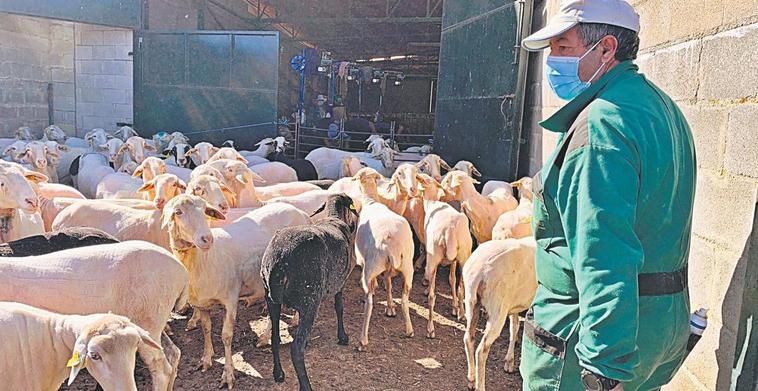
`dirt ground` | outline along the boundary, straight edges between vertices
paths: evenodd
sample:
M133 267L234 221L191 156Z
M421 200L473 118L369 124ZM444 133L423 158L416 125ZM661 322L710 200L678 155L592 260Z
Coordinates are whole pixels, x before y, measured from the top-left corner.
M384 288L378 288L374 300L375 304L369 336L369 351L360 353L355 348L362 323L363 311L363 293L359 283L360 269L356 269L348 282L344 295L344 318L346 330L350 338L350 346L341 346L336 343L336 321L331 297L323 302L306 351L306 364L312 385L317 390L368 390L387 391L416 389L442 391L467 389L466 373L467 363L462 341L464 326L450 315L451 303L447 271L438 271L436 315L436 339L426 339L427 301L421 281L421 273L416 273L411 296L411 316L416 336L411 339L403 338L403 320L398 300L398 316L394 318L385 317L386 294ZM241 307L238 314L233 343L237 390L298 390L298 383L289 355L289 343L282 348L282 362L286 378L283 384L273 382L271 348L255 348L257 336L253 329L259 330L263 328L262 305L248 308ZM223 358L223 346L221 340L222 310L214 310L213 317L214 366L205 373L194 370L202 354L203 342L201 329L185 332L186 318L172 320L171 325L174 332L172 340L183 351L174 390L218 390L223 366L218 360ZM507 374L503 368L508 339L507 323L500 337L492 347L487 364L487 388L491 390L520 390L522 378L517 374ZM61 390L95 390L95 381L83 371L70 389L64 386ZM138 360L136 376L138 390L149 390L150 380L148 370ZM393 296L397 301L400 296L400 281L397 277L394 282ZM482 318L477 343L485 323ZM283 332L285 342L289 341L287 333ZM521 345L517 344L517 360Z

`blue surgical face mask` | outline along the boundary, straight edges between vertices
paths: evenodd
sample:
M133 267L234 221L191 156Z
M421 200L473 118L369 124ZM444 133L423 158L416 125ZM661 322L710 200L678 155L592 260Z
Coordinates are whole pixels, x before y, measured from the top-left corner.
M546 75L551 88L560 99L567 100L572 100L589 87L591 83L606 63L602 64L587 82L583 82L579 76L579 65L582 59L594 49L601 42L599 41L589 49L585 54L580 57L568 57L548 56L546 63Z

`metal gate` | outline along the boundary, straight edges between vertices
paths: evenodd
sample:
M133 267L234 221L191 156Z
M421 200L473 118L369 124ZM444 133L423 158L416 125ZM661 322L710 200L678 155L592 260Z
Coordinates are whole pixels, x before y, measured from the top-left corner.
M521 116L519 89L523 88L518 79L526 77L518 72L520 62L526 63L524 56L519 51L520 24L524 3L531 5L531 0L444 0L435 130L435 151L452 163L464 159L473 162L486 177L510 180L515 179L520 138ZM531 16L525 15L524 20L529 21Z
M234 140L237 147L251 149L258 140L276 135L279 38L278 32L222 31L141 31L135 35L134 109L135 127L143 135L151 135L161 131L182 131L190 137L191 142L208 141L218 145L228 139Z

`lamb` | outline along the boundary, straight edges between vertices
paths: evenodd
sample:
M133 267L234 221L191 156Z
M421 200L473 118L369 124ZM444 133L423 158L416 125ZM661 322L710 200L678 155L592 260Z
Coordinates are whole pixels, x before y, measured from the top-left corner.
M461 171L466 172L469 176L474 177L481 177L482 175L471 162L465 160L461 160L454 165L452 169L453 170Z
M466 331L463 338L467 357L469 389L485 391L485 381L486 363L491 345L500 334L506 319L510 318L510 339L505 359L505 371L513 374L517 369L515 362L515 348L520 324L518 314L531 306L537 287L537 280L535 270L535 242L533 238L493 240L479 246L470 257L463 269L463 278L465 290ZM481 342L474 353L474 338L480 313L478 305L482 307L488 315L487 324Z
M344 330L342 292L347 279L354 266L352 262L353 238L357 222L357 214L349 196L340 194L330 196L322 207L326 210L327 217L309 225L284 228L278 231L271 240L263 256L261 274L264 284L266 301L272 324L272 349L274 365L273 375L276 382L284 382L284 376L279 357L280 340L279 323L282 304L297 310L299 317L299 324L291 350L291 356L297 375L301 391L312 390L308 377L304 361L304 354L309 335L323 298L328 295L334 295L337 324L338 345L348 345L348 337Z
M292 168L296 171L296 176L299 181L314 180L319 179L319 177L315 167L310 161L303 159L294 159L287 157L284 153L284 149L287 142L283 137L278 137L274 140L277 142L277 149L266 157L266 158L272 162L281 162Z
M493 229L492 236L493 240L513 238L523 238L533 235L531 223L533 205L531 197L531 179L526 177L514 183L511 185L518 187L521 196L518 207L514 210L503 213L498 219Z
M63 314L91 314L111 312L130 318L133 323L143 328L157 344L172 310L179 310L185 305L189 291L187 271L169 252L149 243L135 241L129 242L76 248L39 256L15 258L0 258L0 300L18 302ZM137 348L143 361L150 370L154 391L161 391L171 389L180 355L179 349L168 338L164 338L164 351L144 344Z
M471 230L479 244L484 243L492 238L492 230L499 216L505 212L516 208L519 204L510 191L499 189L487 196L480 195L474 187L475 180L462 171L451 171L443 180L442 185L446 192L456 201L461 201L461 207L472 224Z
M68 385L72 384L80 370L85 367L98 383L106 389L136 390L134 376L135 354L139 346L146 345L154 349L161 349L160 345L151 338L148 332L131 322L128 318L111 314L75 315L62 315L19 303L0 302L0 339L5 343L0 358L0 373L4 373L3 386L14 390L37 390L56 391L68 376Z
M355 175L360 182L362 192L366 195L359 219L355 242L357 264L363 267L361 282L366 298L363 327L358 349L362 351L367 350L369 325L373 307L373 296L376 286L376 278L383 272L388 295L386 316L396 316L395 304L392 298L392 277L398 273L403 275L402 309L405 320L405 335L411 338L414 334L409 312L409 296L412 285L413 271L413 255L414 249L411 228L406 220L393 212L377 200L377 182L382 176L366 167Z
M459 212L445 202L440 202L439 199L444 195L444 191L437 182L429 178L423 191L424 223L426 260L425 279L429 282L428 299L430 315L427 326L427 338L435 338L435 331L433 318L436 295L435 296L436 275L438 266L450 265L449 280L452 292L452 314L459 319L463 319L462 290L462 281L457 281L457 266L463 267L472 250L472 241L469 229L469 221L465 214ZM459 290L461 295L459 302Z
M4 244L0 244L0 257L22 257L46 254L72 248L114 243L119 241L103 231L86 227L73 227L64 230L46 233L42 235L31 236L21 239L12 241Z
M291 206L282 204L265 206L244 216L226 227L210 229L205 216L223 218L220 212L211 207L202 199L189 195L182 195L171 200L163 210L163 224L170 235L172 252L190 272L190 286L193 293L190 298L190 303L195 309L195 315L199 318L203 331L205 344L200 366L204 372L212 365L213 349L211 338L211 322L208 310L211 305L220 304L225 308L222 336L225 353L225 360L222 382L232 389L235 379L233 367L231 346L238 302L241 297L249 303L264 298L264 289L260 274L261 259L267 244L277 229L289 226L306 224L310 221L307 215Z
M420 161L416 165L421 173L427 174L433 178L438 181L442 181L441 168L451 172L452 169L441 157L435 154L428 154Z

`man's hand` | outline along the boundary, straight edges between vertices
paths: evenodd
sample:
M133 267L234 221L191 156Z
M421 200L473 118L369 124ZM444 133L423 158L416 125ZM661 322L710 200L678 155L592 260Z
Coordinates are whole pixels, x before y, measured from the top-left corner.
M620 383L615 387L610 391L624 391L624 388L622 383Z

